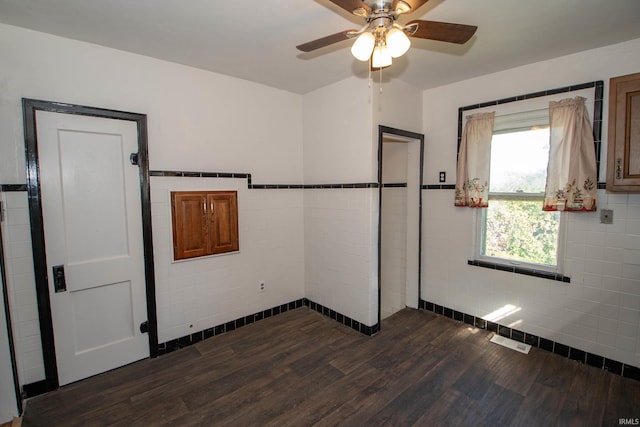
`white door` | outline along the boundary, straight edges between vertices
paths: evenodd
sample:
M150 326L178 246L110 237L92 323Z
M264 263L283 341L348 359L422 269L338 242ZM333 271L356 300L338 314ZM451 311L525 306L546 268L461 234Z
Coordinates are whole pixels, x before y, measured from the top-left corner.
M129 162L130 153L137 152L137 127L135 122L39 111L36 116L41 193L49 285L59 383L64 385L150 356L148 336L140 332L139 325L146 320L146 303L139 170Z

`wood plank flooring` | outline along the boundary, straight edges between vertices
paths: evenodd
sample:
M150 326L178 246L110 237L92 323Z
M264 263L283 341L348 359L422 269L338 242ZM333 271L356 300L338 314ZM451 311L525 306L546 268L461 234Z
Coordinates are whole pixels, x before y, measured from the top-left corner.
M205 426L222 425L245 426L390 426L489 426L618 425L619 418L640 418L640 382L620 377L535 348L527 356L489 342L492 333L427 312L406 309L383 321L381 334L367 337L303 307L212 338L153 360L146 360L64 387L57 391L28 400L22 426Z

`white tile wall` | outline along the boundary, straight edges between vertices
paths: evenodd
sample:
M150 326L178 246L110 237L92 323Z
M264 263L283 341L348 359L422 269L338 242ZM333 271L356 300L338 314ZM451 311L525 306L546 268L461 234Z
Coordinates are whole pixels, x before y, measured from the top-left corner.
M2 198L6 214L5 220L2 224L2 233L4 241L6 269L10 311L12 323L20 384L28 384L45 379L35 288L35 278L33 266L27 197L26 192L2 192Z
M152 177L151 184L152 218L158 317L159 343L212 327L250 314L304 297L304 286L303 199L302 190L248 190L246 179L216 179ZM238 190L240 252L173 263L171 228L170 191L182 191L187 190ZM258 283L265 280L266 288L265 292L258 292Z
M377 233L378 189L314 189L305 191L304 196L305 293L307 298L369 326L374 325L377 321L377 241L374 237Z
M610 225L600 224L599 213L583 213L565 214L563 220L567 221L565 272L572 279L570 284L480 268L467 265L473 243L474 210L452 207L453 191L431 190L423 193L426 206L424 220L424 246L423 299L453 308L477 316L484 316L508 304L515 306L519 310L497 322L505 325L514 324L515 328L636 366L640 366L640 263L637 256L640 233L629 233L630 226L640 214L640 205L636 196L608 194L602 189L598 194L599 209L614 209L614 223Z

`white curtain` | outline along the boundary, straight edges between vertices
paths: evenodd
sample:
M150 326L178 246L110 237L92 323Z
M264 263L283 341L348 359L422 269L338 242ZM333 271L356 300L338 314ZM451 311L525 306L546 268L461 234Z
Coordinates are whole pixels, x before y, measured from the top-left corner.
M459 149L456 181L455 206L478 208L488 208L489 179L491 150L491 142L493 134L495 112L473 114L467 117Z
M595 211L597 206L596 202L597 188L596 157L592 129L583 97L577 97L550 102L549 108L550 128L550 147L544 205L542 210L549 211L563 210L570 211Z

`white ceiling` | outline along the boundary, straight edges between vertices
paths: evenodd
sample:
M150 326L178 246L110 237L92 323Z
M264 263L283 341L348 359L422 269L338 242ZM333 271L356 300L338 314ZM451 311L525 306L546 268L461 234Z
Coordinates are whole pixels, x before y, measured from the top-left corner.
M349 50L352 41L348 40L311 53L298 52L296 45L347 29L359 29L364 23L362 19L351 15L327 0L0 0L0 22L162 59L248 80L298 93L304 93L351 76L367 77L367 64L353 59ZM430 0L415 12L402 17L401 23L413 19L423 19L475 25L479 27L475 36L463 46L440 42L415 39L409 52L384 71L386 78L397 79L424 89L526 64L640 37L640 0Z

